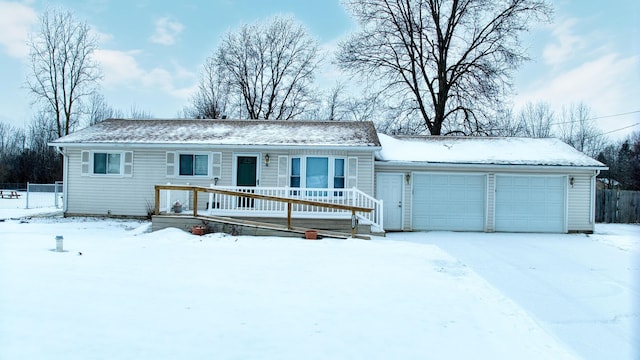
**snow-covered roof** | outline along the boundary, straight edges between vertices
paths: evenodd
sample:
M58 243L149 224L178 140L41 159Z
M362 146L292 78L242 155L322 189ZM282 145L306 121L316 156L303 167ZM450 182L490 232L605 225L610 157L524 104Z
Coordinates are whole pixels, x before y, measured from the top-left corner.
M380 143L373 122L309 121L292 121L183 119L161 120L137 120L109 119L53 141L52 145L63 146L91 144L196 145L241 145L296 146L361 147L379 147Z
M560 166L591 167L605 168L605 165L582 153L558 139L550 138L502 138L480 137L450 137L428 136L402 136L394 137L382 134L378 134L382 147L376 154L376 160L388 162L409 162L455 164L515 165Z

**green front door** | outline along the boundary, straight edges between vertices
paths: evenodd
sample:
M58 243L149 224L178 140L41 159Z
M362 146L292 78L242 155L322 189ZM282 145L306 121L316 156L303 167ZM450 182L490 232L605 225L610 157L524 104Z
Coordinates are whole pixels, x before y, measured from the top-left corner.
M236 186L256 186L257 180L256 173L257 175L257 157L253 156L238 156L237 161L237 173Z
M255 187L257 184L257 156L237 156L237 163L236 186L242 186ZM238 198L238 207L254 207L254 199L250 198L242 198ZM247 188L246 192L253 193L253 190L248 190Z

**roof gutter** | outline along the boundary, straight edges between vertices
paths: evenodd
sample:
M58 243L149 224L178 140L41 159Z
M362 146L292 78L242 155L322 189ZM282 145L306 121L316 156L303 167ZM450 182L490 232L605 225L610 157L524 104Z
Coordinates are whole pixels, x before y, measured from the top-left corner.
M445 163L423 162L418 162L396 161L392 162L376 160L374 165L377 167L387 167L391 168L400 166L408 168L423 168L427 167L431 169L456 168L465 169L474 169L503 168L516 168L520 170L554 170L558 171L570 168L578 170L599 171L609 169L605 166L600 167L598 166L559 165L547 165L525 164L496 164L488 163L484 164L472 163Z
M318 145L310 144L288 145L264 144L250 144L246 145L238 144L225 144L205 143L201 144L185 143L154 143L150 144L138 143L64 143L50 142L49 146L72 148L102 148L117 149L121 148L130 149L138 148L157 149L209 149L213 148L234 149L260 149L297 150L310 147L315 149L330 150L349 150L376 151L380 150L382 146L368 145L357 145L352 146L338 145Z

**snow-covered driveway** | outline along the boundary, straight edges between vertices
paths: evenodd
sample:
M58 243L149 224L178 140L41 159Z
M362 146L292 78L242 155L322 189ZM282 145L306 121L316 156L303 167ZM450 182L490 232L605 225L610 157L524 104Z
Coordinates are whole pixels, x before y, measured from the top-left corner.
M640 359L640 253L640 225L615 225L597 224L595 234L589 235L580 234L566 235L544 234L506 234L452 233L439 232L404 234L389 234L387 239L415 242L436 245L469 267L532 315L543 326L585 359Z

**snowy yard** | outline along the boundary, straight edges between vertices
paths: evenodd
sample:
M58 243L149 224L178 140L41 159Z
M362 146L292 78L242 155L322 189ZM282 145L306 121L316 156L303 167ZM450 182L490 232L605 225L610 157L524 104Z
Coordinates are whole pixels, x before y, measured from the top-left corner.
M173 228L149 234L146 222L40 216L19 219L31 212L48 214L57 210L51 207L28 210L9 207L4 199L0 209L0 259L0 359L120 359L124 358L183 359L213 358L218 359L566 359L638 359L640 339L638 330L640 287L637 276L640 266L640 225L598 225L596 235L446 233L396 233L370 241L325 239L317 241L287 238L236 237L218 234L197 237ZM54 252L56 235L64 236L65 253Z

